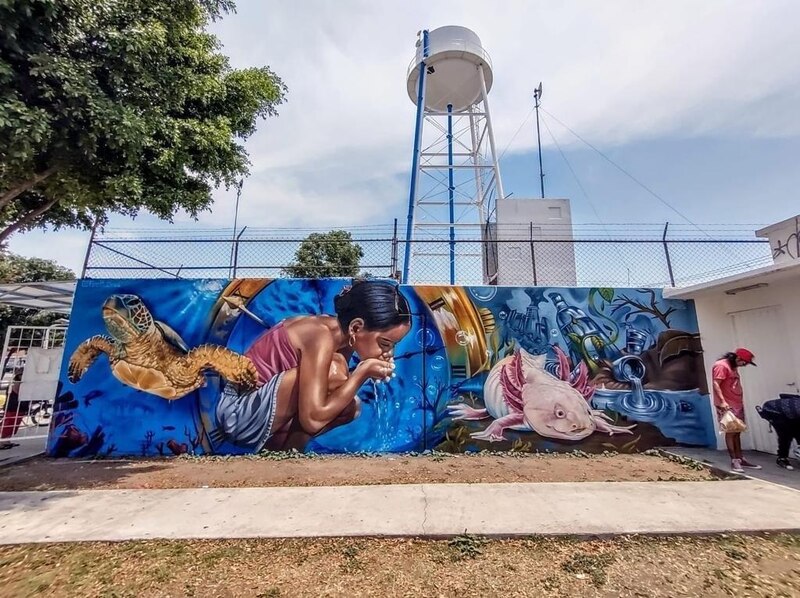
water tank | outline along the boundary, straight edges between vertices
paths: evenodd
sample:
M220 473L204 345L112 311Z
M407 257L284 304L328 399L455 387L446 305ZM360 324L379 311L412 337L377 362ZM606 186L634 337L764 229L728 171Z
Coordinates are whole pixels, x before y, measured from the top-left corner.
M426 88L425 109L432 111L446 111L448 104L452 104L454 111L458 112L477 102L480 98L481 90L478 68L483 71L487 92L491 89L493 77L490 59L483 47L478 36L468 28L457 26L444 26L428 32L428 57L424 59L423 36L418 40L416 55L409 68L407 79L407 90L412 102L417 103L419 70L419 64L424 60L426 64Z

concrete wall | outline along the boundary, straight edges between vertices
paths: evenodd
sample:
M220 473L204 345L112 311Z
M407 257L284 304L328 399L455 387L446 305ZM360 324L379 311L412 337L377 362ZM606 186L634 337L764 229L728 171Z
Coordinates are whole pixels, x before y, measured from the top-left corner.
M549 287L396 286L389 281L309 280L285 279L179 280L85 280L79 281L65 347L48 449L51 456L164 455L188 453L236 454L289 449L318 452L475 451L485 449L525 451L635 451L669 444L709 445L714 443L714 430L703 369L696 316L692 302L662 299L661 290ZM388 374L393 364L395 376L373 382L373 376Z
M570 243L535 242L545 240L569 240L573 239L570 203L568 199L503 199L497 201L496 226L498 273L497 284L510 286L543 285L574 286L576 281L574 244ZM530 243L531 236L534 242Z
M748 397L748 384L758 376L764 376L764 368L780 366L777 375L785 377L795 376L795 382L800 383L800 332L800 276L791 279L769 282L768 286L730 294L720 290L699 291L694 298L705 356L706 372L710 375L712 365L721 355L736 348L740 344L751 347L760 346L762 350L756 351L759 372L746 369L741 373L746 393L745 399L752 407L774 397L768 396L759 396L759 388L754 387ZM768 338L757 335L749 339L737 338L733 320L733 314L769 307L777 307L781 310L775 327L783 332L783 339ZM742 439L744 448L754 448L753 434L745 433ZM765 432L766 424L753 417L749 409L751 427L758 426ZM775 380L775 388L780 389L786 382ZM718 448L724 448L724 439L718 436ZM782 392L792 392L791 387L785 387Z
M785 264L800 261L800 215L794 217L756 231L756 236L768 239L772 250L773 260L775 264Z

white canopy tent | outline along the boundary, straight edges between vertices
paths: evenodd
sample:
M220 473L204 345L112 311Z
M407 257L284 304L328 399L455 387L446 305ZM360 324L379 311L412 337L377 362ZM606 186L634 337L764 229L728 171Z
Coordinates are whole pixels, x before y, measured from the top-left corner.
M53 282L37 282L0 284L0 304L23 308L45 310L68 315L71 310L73 298L76 286L76 281L55 281Z

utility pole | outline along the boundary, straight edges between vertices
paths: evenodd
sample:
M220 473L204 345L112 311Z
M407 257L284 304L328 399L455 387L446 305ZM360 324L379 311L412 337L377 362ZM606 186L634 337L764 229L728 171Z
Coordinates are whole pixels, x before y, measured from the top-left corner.
M238 252L237 250L238 240L237 235L239 206L243 183L243 179L241 179L236 186L237 191L235 205L235 212L233 229L230 262L229 276L233 276L235 257Z
M536 117L537 139L538 148L539 168L541 192L541 198L545 199L544 180L544 176L542 162L542 153L540 133L539 113L540 101L542 94L542 83L540 82L538 86L534 91Z

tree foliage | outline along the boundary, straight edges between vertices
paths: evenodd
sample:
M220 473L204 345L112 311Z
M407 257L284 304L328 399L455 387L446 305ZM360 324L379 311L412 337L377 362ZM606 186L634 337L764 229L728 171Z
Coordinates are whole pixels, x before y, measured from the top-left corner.
M52 261L36 258L27 258L0 250L0 284L74 280L76 275L67 268L63 267ZM0 305L0 347L5 340L6 328L11 325L22 325L47 326L64 317L60 314L40 310L20 308Z
M300 245L295 255L295 261L284 269L284 273L288 276L295 278L355 277L359 274L360 260L365 256L362 247L354 242L350 233L342 230L335 230L327 233L311 233Z
M43 226L90 226L97 217L102 223L111 212L134 216L141 208L168 220L181 208L193 216L210 206L213 187L231 185L247 173L248 159L242 141L255 132L257 120L274 115L286 92L283 82L266 66L235 70L220 50L219 40L205 29L209 22L234 9L232 0L0 0L0 243L16 231Z

